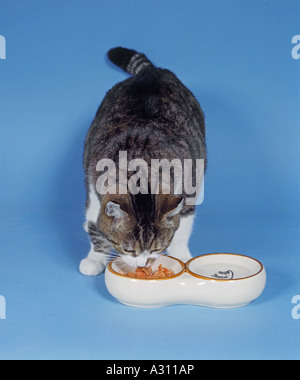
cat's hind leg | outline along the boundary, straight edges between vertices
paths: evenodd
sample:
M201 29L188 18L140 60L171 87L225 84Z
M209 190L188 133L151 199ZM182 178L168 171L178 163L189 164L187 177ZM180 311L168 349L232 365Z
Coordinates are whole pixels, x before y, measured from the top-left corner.
M168 255L172 256L179 259L184 262L186 262L192 258L191 254L188 247L188 243L191 235L195 214L185 216L181 216L180 224L178 229L175 234L173 239L167 251Z

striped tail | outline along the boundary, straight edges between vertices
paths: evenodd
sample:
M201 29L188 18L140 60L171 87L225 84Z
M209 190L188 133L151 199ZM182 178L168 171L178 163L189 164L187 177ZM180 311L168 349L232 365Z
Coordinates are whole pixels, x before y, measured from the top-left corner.
M154 66L153 65L144 54L139 53L134 50L132 50L120 47L116 47L108 51L108 56L111 62L112 62L117 66L121 68L128 73L132 75L136 75L140 73L146 69Z

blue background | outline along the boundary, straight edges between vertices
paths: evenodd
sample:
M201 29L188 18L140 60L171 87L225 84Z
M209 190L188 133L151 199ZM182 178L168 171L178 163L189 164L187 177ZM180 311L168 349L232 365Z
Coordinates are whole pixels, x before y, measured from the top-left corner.
M299 105L300 61L291 57L291 38L299 33L300 2L295 0L172 0L71 0L22 0L18 1L0 0L0 34L6 38L8 59L0 61L0 152L1 156L0 221L0 294L6 298L6 320L0 320L0 359L292 359L300 357L300 321L292 318L292 297L300 293L300 204L299 200L300 188L300 120ZM193 255L214 252L234 252L253 256L265 264L268 275L267 287L259 299L247 307L233 310L221 310L182 305L148 310L129 308L112 299L105 288L104 277L88 278L79 274L78 265L89 249L88 240L82 228L84 217L84 192L82 163L83 141L97 109L106 92L116 83L126 78L126 74L112 66L105 57L107 50L115 46L123 46L142 51L158 66L171 69L196 95L206 115L209 162L205 185L205 201L198 209L196 222L190 245Z

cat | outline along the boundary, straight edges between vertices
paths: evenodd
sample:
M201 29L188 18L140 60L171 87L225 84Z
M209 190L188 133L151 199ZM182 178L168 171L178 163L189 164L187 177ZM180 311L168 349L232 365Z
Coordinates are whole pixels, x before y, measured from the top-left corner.
M206 148L204 115L196 98L179 80L171 71L155 67L145 55L134 50L119 47L111 49L108 53L109 60L132 76L115 85L106 95L96 114L85 141L84 158L85 181L87 190L85 231L90 235L91 248L87 257L80 262L80 273L87 275L97 275L103 272L112 254L119 257L130 267L141 267L149 265L162 254L166 253L185 262L192 257L188 247L188 243L192 230L195 212L195 205L189 205L184 190L179 194L173 189L170 194L164 194L161 186L158 194L144 193L133 194L127 191L111 194L100 194L97 187L97 180L100 174L96 164L103 159L109 159L117 163L120 152L126 152L128 160L139 158L150 164L152 159L204 159L206 169ZM174 185L174 171L171 170L171 180Z

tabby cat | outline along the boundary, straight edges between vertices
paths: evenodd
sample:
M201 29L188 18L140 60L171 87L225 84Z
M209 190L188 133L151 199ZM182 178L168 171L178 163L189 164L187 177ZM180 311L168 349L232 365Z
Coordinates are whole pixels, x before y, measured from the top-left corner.
M109 159L116 163L117 168L120 152L126 152L128 161L135 159L142 159L150 165L152 159L182 160L187 159L206 159L205 126L203 113L195 97L169 70L156 68L145 55L132 50L119 47L110 50L107 55L112 62L131 75L128 79L114 86L107 94L98 110L85 141L84 164L87 192L85 229L91 239L91 248L87 257L80 262L80 272L86 275L97 275L103 272L110 257L115 255L121 258L125 264L134 267L149 265L160 255L165 253L185 261L191 258L188 243L192 228L196 206L188 204L185 192L177 193L174 188L168 195L161 190L154 194L146 191L135 194L126 191L99 193L97 183L100 173L98 166L99 161ZM171 167L171 180L174 184L174 172ZM120 182L117 174L116 183Z

